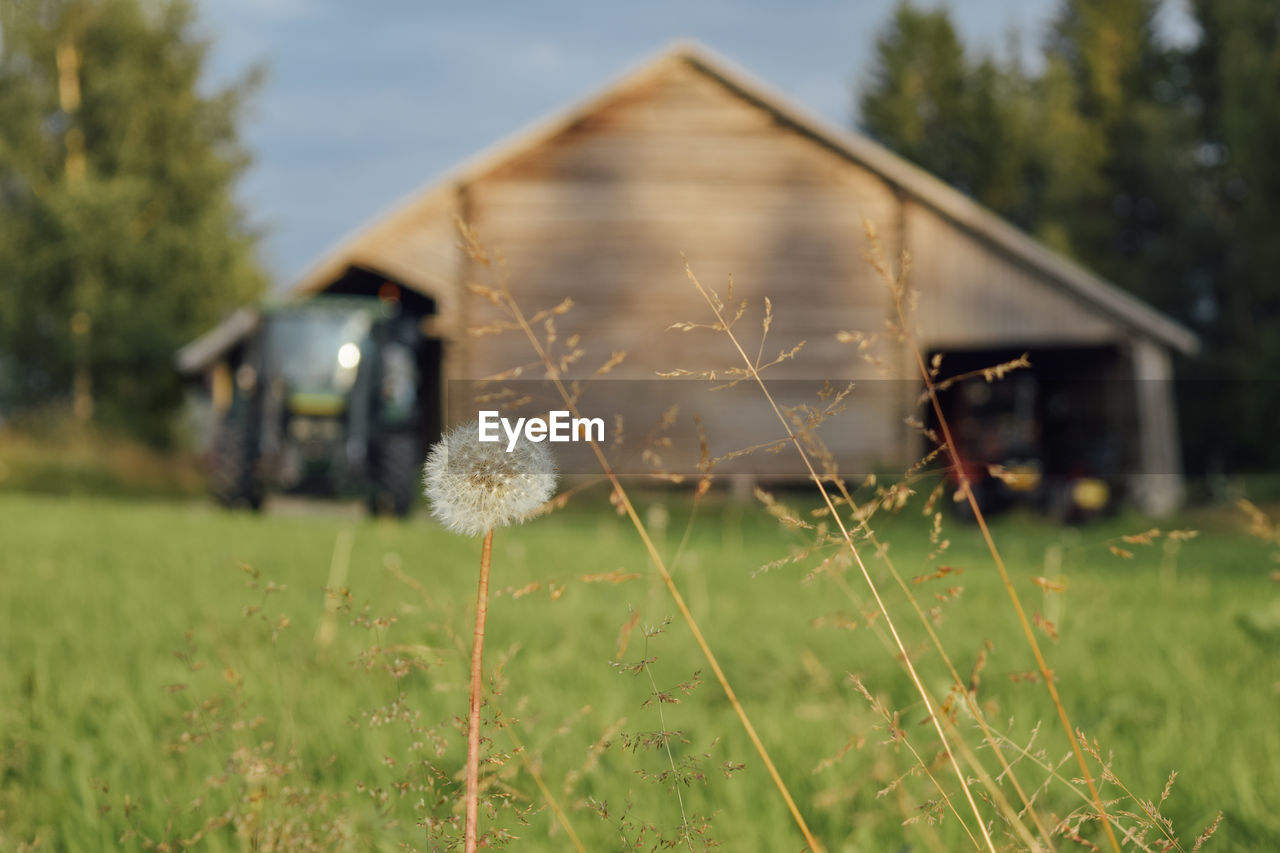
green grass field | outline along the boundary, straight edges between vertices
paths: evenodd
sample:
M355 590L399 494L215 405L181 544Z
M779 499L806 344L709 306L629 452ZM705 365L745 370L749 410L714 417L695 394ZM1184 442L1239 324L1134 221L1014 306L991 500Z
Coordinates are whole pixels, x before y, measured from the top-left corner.
M179 849L184 838L204 850L437 850L422 824L451 814L465 752L466 669L478 542L446 534L424 519L404 524L314 515L227 515L206 506L0 495L0 848L75 851ZM649 849L676 836L682 815L729 851L799 851L802 839L629 527L596 491L566 510L496 536L486 666L495 690L486 717L498 760L483 823L510 831L514 851L573 850L547 799L559 805L587 850ZM1100 743L1118 778L1141 798L1158 800L1171 770L1180 774L1164 807L1187 851L1221 808L1225 819L1206 850L1280 850L1280 594L1269 549L1225 515L1182 520L1203 531L1161 568L1162 547L1131 545L1127 561L1108 551L1113 538L1148 526L1130 517L1069 531L1023 517L1002 518L994 529L1028 606L1055 621L1061 638L1042 637L1073 723ZM946 791L956 793L918 699L863 610L805 562L752 574L804 542L754 506L702 507L674 574L810 824L830 850L961 850L969 841L929 780L850 683L853 673L900 715L902 729ZM1056 765L1069 750L1043 685L1010 678L1035 666L975 530L949 521L947 563L966 571L916 587L929 605L945 585L963 585L963 595L944 606L938 633L966 675L988 640L992 647L977 696L994 724ZM928 527L910 510L879 527L904 575L928 573ZM350 530L350 610L335 617L332 643L318 644L335 544ZM939 697L949 683L898 590L885 587L916 660ZM674 554L688 515L687 501L650 495L641 510L670 501L662 546ZM1046 815L1060 816L1085 804L1065 783L1051 782L1037 801ZM668 756L634 735L678 729L671 758L685 782L672 789ZM697 672L703 683L674 703L648 703L654 684L666 691ZM1031 578L1060 573L1067 591L1045 594ZM1046 779L1026 758L1015 769L1029 789ZM663 633L646 639L642 627L676 617ZM637 672L610 665L622 662L654 661Z

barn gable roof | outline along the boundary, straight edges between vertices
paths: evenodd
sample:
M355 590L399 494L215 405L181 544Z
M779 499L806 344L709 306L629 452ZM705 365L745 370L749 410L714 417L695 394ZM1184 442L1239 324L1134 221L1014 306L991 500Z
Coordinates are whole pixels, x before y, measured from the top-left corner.
M838 126L815 115L704 46L681 40L589 97L542 120L481 153L413 194L344 240L309 269L290 287L291 294L304 295L324 288L352 264L359 264L373 243L410 224L424 210L521 155L549 141L626 92L668 71L673 65L682 63L700 71L821 145L863 167L980 240L1044 275L1046 282L1066 290L1125 325L1183 353L1192 354L1200 348L1197 336L1178 322L1037 241L954 188L864 136ZM426 280L414 281L412 271L404 284L437 293L443 282Z

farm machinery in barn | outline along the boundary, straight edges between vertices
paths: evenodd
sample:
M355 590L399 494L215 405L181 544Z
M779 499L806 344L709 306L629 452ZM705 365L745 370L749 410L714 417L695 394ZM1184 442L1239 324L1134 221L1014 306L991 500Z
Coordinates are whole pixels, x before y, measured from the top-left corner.
M208 452L210 488L221 505L260 508L268 492L365 498L374 513L407 514L416 496L428 433L436 426L436 403L423 366L435 341L425 338L415 317L400 312L398 301L364 296L323 295L261 312L252 330L240 341L235 362L224 369L224 389L214 389L214 398L221 396Z
M940 395L974 500L985 515L1027 506L1063 522L1085 522L1114 508L1125 464L1124 437L1135 431L1124 423L1124 406L1117 398L1118 383L1075 378L1061 365L1106 358L1109 353L1039 351L1031 357L1031 365L992 383L980 375L964 380ZM979 353L952 359L965 367L1005 353ZM961 518L972 518L972 507L964 495L957 492L954 506ZM958 472L953 467L947 474L952 489L960 488Z

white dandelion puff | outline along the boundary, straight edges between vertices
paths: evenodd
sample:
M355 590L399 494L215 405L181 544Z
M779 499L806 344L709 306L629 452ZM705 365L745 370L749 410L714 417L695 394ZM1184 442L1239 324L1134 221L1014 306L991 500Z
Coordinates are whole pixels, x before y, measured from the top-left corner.
M482 535L494 528L522 522L552 496L556 483L556 468L552 454L545 444L531 442L522 436L511 451L507 451L505 442L480 442L478 434L478 423L473 421L450 430L431 450L424 466L425 493L431 502L431 512L448 530L470 536Z

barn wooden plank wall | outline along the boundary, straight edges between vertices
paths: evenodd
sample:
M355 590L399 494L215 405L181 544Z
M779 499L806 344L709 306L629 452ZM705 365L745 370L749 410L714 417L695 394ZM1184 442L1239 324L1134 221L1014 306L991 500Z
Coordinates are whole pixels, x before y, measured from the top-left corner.
M1120 332L1114 322L1080 299L1048 284L1042 275L990 247L920 203L907 204L905 241L913 257L913 285L919 292L918 332L930 348L975 348L1018 345L1021 341L1034 346L1083 345L1117 342Z
M469 217L485 240L505 253L514 291L529 305L546 305L571 296L577 307L562 323L567 331L577 331L591 356L577 373L588 374L614 350L631 353L615 375L620 378L652 378L657 370L735 367L737 358L723 334L669 331L675 321L708 322L707 309L684 274L682 252L702 282L723 292L732 274L736 293L756 301L739 328L750 342L758 342L762 298L768 294L777 306L768 352L808 342L802 358L772 368L772 378L873 378L874 373L834 336L841 329L881 330L889 308L887 292L863 259L862 215L878 220L895 245L896 198L887 183L825 150L691 66L681 63L599 110L547 144L535 148L467 187ZM770 409L720 406L703 412L711 436L777 435L779 428ZM863 465L879 460L894 431L885 415L864 413L867 425L842 432L841 451L856 454ZM525 342L511 338L488 340L474 349L470 367L476 374L493 373L529 359ZM739 467L797 470L790 455L742 462ZM683 384L661 400L685 398L692 389ZM694 411L698 401L685 399L685 411ZM485 305L475 304L475 316L483 316Z

